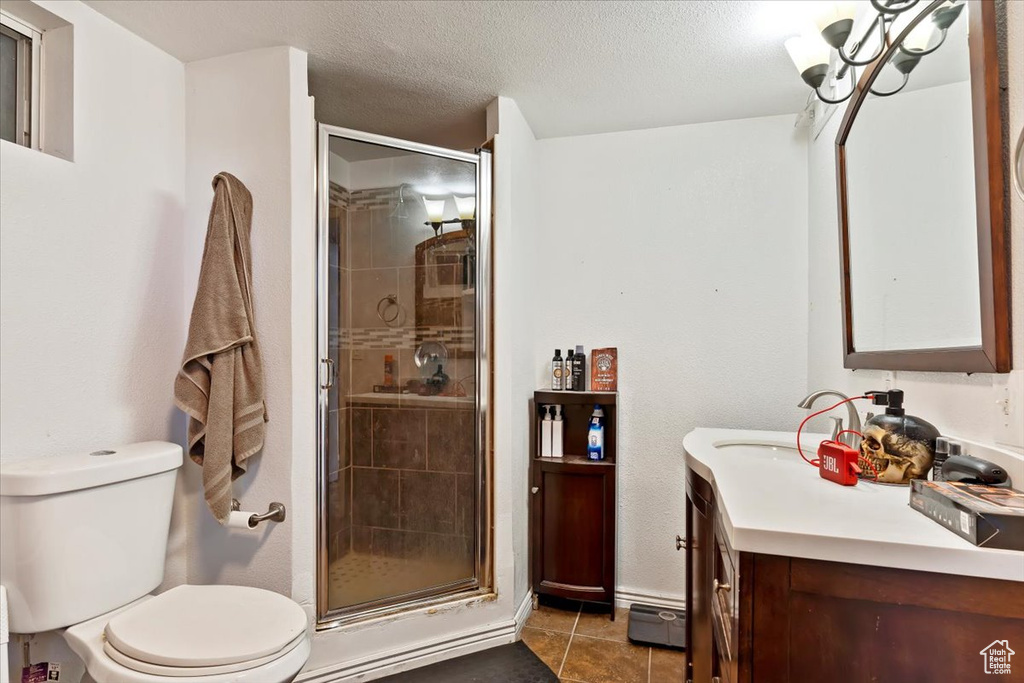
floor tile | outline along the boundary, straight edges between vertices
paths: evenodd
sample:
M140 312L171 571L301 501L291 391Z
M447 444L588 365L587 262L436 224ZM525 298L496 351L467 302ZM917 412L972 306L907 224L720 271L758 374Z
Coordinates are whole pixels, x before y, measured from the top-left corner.
M522 640L556 675L560 668L570 640L570 634L551 631L528 627L524 627L521 634Z
M684 653L680 651L658 648L652 648L650 664L650 683L681 683L684 679L686 657Z
M568 611L542 605L533 611L526 624L527 627L535 628L567 634L571 633L576 622L578 611Z
M574 634L599 638L621 642L628 642L627 633L628 629L629 611L623 608L616 608L616 618L614 622L610 620L610 615L606 613L588 612L584 609L580 616Z
M589 683L647 683L649 648L583 636L575 635L571 641L569 649L561 674L562 678Z

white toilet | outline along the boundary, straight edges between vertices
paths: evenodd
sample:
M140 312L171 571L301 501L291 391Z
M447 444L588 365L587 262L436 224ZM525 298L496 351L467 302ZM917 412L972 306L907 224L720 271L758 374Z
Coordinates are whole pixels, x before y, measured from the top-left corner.
M73 651L83 659L90 678L99 683L283 683L293 680L310 653L306 614L297 603L274 592L243 586L179 586L156 596L148 595L162 580L176 474L182 463L182 447L165 442L146 442L90 454L38 458L4 464L0 472L0 582L7 590L11 633L36 633L60 628Z

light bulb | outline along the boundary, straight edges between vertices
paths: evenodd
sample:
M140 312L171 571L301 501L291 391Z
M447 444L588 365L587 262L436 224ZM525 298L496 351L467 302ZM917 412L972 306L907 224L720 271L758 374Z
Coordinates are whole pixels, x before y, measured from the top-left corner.
M858 3L854 0L840 0L832 2L824 2L820 4L814 18L817 27L819 31L824 31L829 27L838 22L844 20L854 20L857 11Z
M906 50L913 52L922 52L928 49L936 32L936 28L932 20L928 18L918 24L914 27L906 38L902 41L902 47Z
M445 199L429 199L423 196L423 200L429 222L434 223L439 223L443 222L443 217L445 205Z
M802 75L809 69L816 66L823 66L827 67L830 61L830 46L819 36L804 35L791 38L785 41L785 46L798 72Z
M460 221L473 220L475 213L475 196L472 195L468 196L453 195Z

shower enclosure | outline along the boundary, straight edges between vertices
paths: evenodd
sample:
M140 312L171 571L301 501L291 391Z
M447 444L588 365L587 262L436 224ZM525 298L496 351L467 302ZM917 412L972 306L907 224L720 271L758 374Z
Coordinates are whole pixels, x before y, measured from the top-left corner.
M325 629L361 618L490 590L490 469L488 440L490 251L490 153L447 150L321 124L318 157L318 335L319 341L318 626Z

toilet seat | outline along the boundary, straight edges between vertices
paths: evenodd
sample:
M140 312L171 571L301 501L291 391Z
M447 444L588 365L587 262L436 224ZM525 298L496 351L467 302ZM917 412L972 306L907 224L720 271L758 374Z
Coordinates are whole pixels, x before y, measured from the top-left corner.
M157 596L146 596L115 611L68 628L63 635L73 651L81 657L89 675L84 679L98 683L280 683L291 681L305 663L310 651L310 641L306 629L307 619L303 608L287 598L265 590L235 586L180 586ZM229 629L220 630L226 622L231 622Z
M111 645L109 641L104 643L103 650L110 658L119 664L135 671L152 675L177 678L233 673L252 669L278 659L292 650L305 640L305 634L301 634L279 651L254 660L221 665L192 667L166 666L136 659L124 654Z

